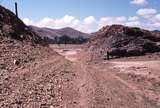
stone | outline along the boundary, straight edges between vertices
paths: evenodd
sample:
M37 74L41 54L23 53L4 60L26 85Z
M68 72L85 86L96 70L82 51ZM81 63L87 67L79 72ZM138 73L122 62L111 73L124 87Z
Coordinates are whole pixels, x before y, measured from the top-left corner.
M15 60L13 61L14 65L19 65L21 63L19 61Z

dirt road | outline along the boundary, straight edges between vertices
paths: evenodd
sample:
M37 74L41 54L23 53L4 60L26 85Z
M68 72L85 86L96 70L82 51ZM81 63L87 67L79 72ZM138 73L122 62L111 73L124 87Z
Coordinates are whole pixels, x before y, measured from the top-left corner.
M62 48L53 49L56 51L67 59L71 61L73 69L77 76L77 77L66 86L63 89L63 96L64 108L159 108L160 106L160 73L159 75L160 68L158 67L160 63L159 61L136 61L132 62L122 61L89 62L81 56L85 53L80 49L74 48L64 48L60 47Z
M97 61L91 61L90 57L87 53L82 50L83 46L50 46L58 53L54 53L50 56L33 62L26 68L24 67L17 67L15 71L8 73L4 71L1 75L0 86L0 107L3 108L160 108L160 67L159 69L160 63L157 59L150 60L146 58L142 60L134 59L134 61L127 58L123 60L117 59L118 60L105 61L101 60Z

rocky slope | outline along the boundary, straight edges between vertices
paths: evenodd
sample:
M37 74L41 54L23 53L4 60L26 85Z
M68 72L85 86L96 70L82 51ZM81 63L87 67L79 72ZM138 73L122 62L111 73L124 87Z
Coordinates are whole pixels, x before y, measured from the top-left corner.
M60 83L55 82L55 79L57 82L60 78L59 70L55 72L56 67L57 69L60 64L61 65L61 69L64 62L64 60L56 53L49 48L47 46L42 40L42 39L33 32L18 18L10 11L1 6L0 7L0 107L3 108L23 108L44 107L51 101L50 105L53 107L59 103L58 99L61 98L60 92L61 92L58 87ZM54 88L49 89L51 90L46 90L47 86L51 86L50 85L54 85ZM53 61L51 62L47 61L48 59ZM55 65L58 61L59 64ZM43 100L47 100L48 101L43 101ZM47 77L50 76L51 78ZM50 83L49 82L48 80L50 80ZM46 98L48 97L49 99Z
M33 32L31 31L29 27L28 27L18 18L10 11L6 9L1 6L0 7L0 33L1 37L3 36L12 38L13 39L19 40L23 41L23 40L32 42L33 43L41 43L42 41L42 39Z
M33 32L18 18L10 11L0 6L0 58L1 56L0 63L1 63L0 65L2 69L7 69L12 70L13 64L23 64L28 62L31 60L33 60L40 55L40 53L44 52L44 50L49 50L48 48L44 46L45 44L39 36L38 36ZM48 53L44 54L47 55L47 54Z
M136 56L145 55L146 53L150 53L159 52L160 50L160 34L156 32L153 32L145 30L138 28L128 27L120 25L111 25L113 26L108 26L104 27L101 29L96 33L95 32L95 37L92 38L88 44L89 50L97 56L105 57L108 50L109 53L110 51L110 55L117 57L132 56Z

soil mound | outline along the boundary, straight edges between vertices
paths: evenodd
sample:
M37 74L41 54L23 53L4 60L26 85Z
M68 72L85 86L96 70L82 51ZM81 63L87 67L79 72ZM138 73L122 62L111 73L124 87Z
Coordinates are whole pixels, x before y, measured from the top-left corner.
M4 71L9 71L7 72L16 71L14 70L18 68L16 67L22 67L34 60L48 55L49 57L50 53L53 53L42 40L42 39L28 28L16 15L9 10L4 8L5 7L0 6L0 72L1 72L0 74L3 74Z
M149 31L134 27L128 27L120 25L111 25L113 26L108 26L104 27L94 34L95 35L94 38L92 38L88 44L89 50L96 55L104 57L107 53L107 50L110 54L111 55L117 57L138 56L145 55L146 53L150 53L159 52L160 50L160 33L156 32L153 32Z

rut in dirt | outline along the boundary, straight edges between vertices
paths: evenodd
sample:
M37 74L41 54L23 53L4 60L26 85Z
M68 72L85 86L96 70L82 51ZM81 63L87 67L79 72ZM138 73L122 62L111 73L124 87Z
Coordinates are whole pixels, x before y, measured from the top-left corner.
M78 57L84 53L80 52L82 53L74 53L73 55L69 52L73 52L73 49L69 50L68 48L67 50L68 52L65 51L65 54L62 54L63 51L60 53L66 58L70 58L67 60L71 60L72 64L77 75L76 80L75 78L69 87L64 89L68 92L65 92L64 95L65 107L68 108L120 108L151 108L149 107L155 108L159 108L158 103L156 104L153 103L154 99L146 94L146 93L139 88L137 84L133 83L131 83L122 78L116 74L118 70L113 69L113 63L111 61L103 64L104 63L98 62L89 62L81 58L79 59ZM73 61L72 56L73 58L77 57L78 58Z

